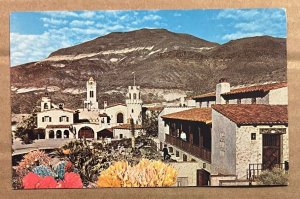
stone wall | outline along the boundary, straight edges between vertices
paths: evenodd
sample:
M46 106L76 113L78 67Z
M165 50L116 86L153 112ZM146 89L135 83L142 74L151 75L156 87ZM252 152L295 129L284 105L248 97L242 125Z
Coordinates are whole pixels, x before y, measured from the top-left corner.
M281 139L281 148L282 146L281 155L281 163L288 161L289 157L288 134L288 128L283 125L277 125L272 127L268 126L242 126L237 129L236 136L236 174L238 177L238 179L247 179L247 169L249 168L249 164L261 164L263 157L263 144L262 142L263 138L263 134L260 133L260 129L286 128L286 134L282 134ZM251 140L251 133L256 133L256 140Z

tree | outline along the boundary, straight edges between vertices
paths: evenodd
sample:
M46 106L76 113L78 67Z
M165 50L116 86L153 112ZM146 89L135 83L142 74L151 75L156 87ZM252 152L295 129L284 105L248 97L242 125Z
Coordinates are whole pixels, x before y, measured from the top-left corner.
M28 117L23 119L20 123L17 124L17 128L15 132L15 136L19 138L26 144L30 143L34 138L34 129L36 128L35 115L34 116L33 114Z
M151 114L147 114L147 113L144 114L143 123L143 127L145 131L148 136L154 136L154 137L158 136L158 117L159 113L155 111L152 111Z

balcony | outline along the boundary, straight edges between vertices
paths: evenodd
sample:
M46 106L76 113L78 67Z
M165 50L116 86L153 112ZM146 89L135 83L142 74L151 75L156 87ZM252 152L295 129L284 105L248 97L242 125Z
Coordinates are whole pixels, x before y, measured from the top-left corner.
M166 142L175 146L192 155L197 156L195 157L208 161L210 164L211 160L211 151L207 149L192 145L192 144L181 139L177 138L174 137L167 134L166 135Z

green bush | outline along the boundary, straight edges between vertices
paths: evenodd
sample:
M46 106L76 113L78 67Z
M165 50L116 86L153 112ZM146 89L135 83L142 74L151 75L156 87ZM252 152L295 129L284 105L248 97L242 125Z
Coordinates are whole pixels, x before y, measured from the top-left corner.
M264 171L259 175L257 177L257 183L261 185L287 185L288 183L288 174L282 169L276 168L271 169L273 170L268 170Z

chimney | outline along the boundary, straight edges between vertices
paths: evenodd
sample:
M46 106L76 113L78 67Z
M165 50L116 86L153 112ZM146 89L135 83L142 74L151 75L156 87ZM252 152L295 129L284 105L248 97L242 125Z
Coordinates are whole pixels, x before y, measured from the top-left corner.
M185 101L184 97L180 97L180 106L184 106L185 105Z
M104 101L104 110L107 106L107 101Z
M225 104L226 102L221 95L225 93L230 92L230 83L226 81L228 80L224 78L222 78L218 81L220 82L216 85L216 104Z

